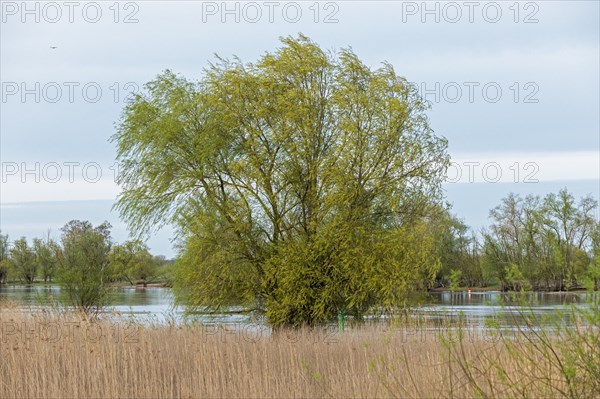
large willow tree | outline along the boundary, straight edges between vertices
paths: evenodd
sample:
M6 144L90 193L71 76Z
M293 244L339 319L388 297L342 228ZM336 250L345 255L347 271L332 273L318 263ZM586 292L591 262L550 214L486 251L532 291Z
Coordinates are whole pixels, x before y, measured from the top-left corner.
M282 47L251 64L221 59L207 69L199 81L193 82L167 71L145 86L147 92L135 96L126 106L115 137L120 165L118 181L124 189L116 205L133 230L141 234L169 222L177 225L182 245L174 284L179 299L189 305L213 309L236 305L264 311L272 325L312 324L329 319L340 311L359 317L369 311L395 308L403 303L409 291L431 281L438 267L427 222L428 210L440 200L440 188L448 163L445 139L434 136L425 114L427 107L414 86L398 75L388 63L374 70L364 65L350 49L328 54L305 36L282 39Z

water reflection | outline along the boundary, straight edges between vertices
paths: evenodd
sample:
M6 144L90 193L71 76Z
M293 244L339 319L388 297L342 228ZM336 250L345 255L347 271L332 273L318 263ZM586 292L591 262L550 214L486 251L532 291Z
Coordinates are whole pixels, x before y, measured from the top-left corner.
M579 307L585 306L592 298L592 294L584 292L543 292L507 293L498 291L480 292L458 292L444 291L424 294L416 299L415 316L423 318L440 327L451 325L465 324L483 329L498 327L504 328L521 326L554 328L557 324L569 326L574 324L573 313L568 311L571 305Z
M422 294L424 301L429 303L453 306L480 306L519 305L524 301L534 306L559 306L586 302L591 294L584 292L539 292L509 293L497 291L475 292L470 292L460 291L458 292L446 291Z
M568 325L573 323L569 314L556 315L564 306L573 304L580 305L590 301L590 293L553 293L535 292L516 295L494 291L486 292L456 292L444 291L421 294L412 299L415 304L413 317L424 319L433 327L442 327L450 325L466 324L480 328L492 326L543 325L549 317L553 318L560 317L561 323ZM235 309L226 314L199 314L184 320L184 308L173 305L173 294L170 288L150 287L144 288L124 287L113 290L111 301L112 305L106 309L106 314L116 314L129 319L146 323L184 322L199 322L211 324L226 324L238 326L250 324L261 325L260 321L253 320L246 314L235 313ZM25 307L44 307L56 305L60 295L60 286L0 286L0 299L11 301Z

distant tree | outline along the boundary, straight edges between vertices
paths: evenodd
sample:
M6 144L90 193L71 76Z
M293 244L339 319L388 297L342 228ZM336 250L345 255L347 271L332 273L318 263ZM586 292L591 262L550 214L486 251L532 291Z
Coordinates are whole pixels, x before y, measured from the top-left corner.
M166 259L166 257L162 255L154 256L154 261L156 265L157 269L157 278L160 282L166 286L172 287L173 281L173 269L174 259Z
M436 246L440 259L441 266L436 277L436 281L439 286L448 286L453 281L460 286L481 286L485 285L485 281L480 262L480 245L476 236L463 221L452 215L446 209L440 209L431 222L435 237Z
M542 202L539 197L528 196L524 199L517 195L511 194L502 200L501 204L490 212L493 223L484 237L484 254L483 261L485 270L495 272L504 289L518 289L528 287L540 289L563 290L578 287L583 280L591 278L590 270L594 265L594 234L598 224L593 215L597 207L597 201L589 196L583 197L577 204L572 194L565 189L556 194L552 193L545 196Z
M55 248L56 244L50 237L49 232L45 240L41 239L33 239L33 247L35 254L35 261L38 272L45 282L51 282L54 274L55 268L57 262Z
M579 251L584 250L590 239L595 227L595 221L593 214L598 204L596 200L589 196L582 198L577 205L574 197L566 189L561 189L558 194L549 194L545 197L543 207L544 223L555 239L558 261L561 266L560 275L562 282L561 289L577 286L577 272L575 268L575 254Z
M13 243L13 247L9 250L10 256L10 261L11 269L17 278L28 284L35 282L36 272L35 252L30 248L25 237L22 237Z
M590 290L600 290L600 223L597 223L594 230L591 235L592 240L591 253L591 261L587 270L582 277L582 281L585 287Z
M527 204L540 202L531 198L524 200L518 195L512 193L502 199L500 204L490 211L490 217L493 223L484 235L484 268L498 278L502 289L516 289L514 283L519 281L515 276L519 277L532 278L531 274L526 269L524 261L527 235L524 227L530 223L529 216L533 215L528 209Z
M74 220L69 222L61 229L62 233L61 242L62 248L56 246L57 270L57 278L61 283L69 303L87 313L97 313L107 303L109 290L109 282L111 278L109 264L109 255L112 243L110 233L111 226L107 221L96 227L87 221Z
M10 266L9 257L9 235L2 235L0 230L0 284L5 283L7 279L8 271Z
M459 269L455 269L450 272L449 282L449 288L453 291L454 291L458 290L461 285L462 275L462 271Z
M119 279L124 279L131 284L141 281L145 283L156 275L158 267L158 263L150 253L146 244L138 240L131 240L119 245L113 246L109 255L110 265L113 277Z

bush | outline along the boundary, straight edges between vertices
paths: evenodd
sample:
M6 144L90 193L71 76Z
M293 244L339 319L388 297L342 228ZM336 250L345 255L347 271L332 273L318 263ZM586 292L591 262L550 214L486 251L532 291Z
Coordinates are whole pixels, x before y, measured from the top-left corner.
M79 221L75 220L66 224L62 229L62 250L56 245L55 250L58 262L58 278L66 295L66 302L88 314L97 314L108 301L110 275L109 260L109 253L111 248L110 225L107 221L95 228L89 221Z

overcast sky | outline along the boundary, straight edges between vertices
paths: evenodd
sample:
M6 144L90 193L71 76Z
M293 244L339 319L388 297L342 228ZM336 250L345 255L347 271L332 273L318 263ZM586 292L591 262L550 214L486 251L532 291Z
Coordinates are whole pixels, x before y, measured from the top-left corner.
M486 224L488 211L510 192L543 195L566 187L578 197L587 194L600 198L599 1L476 2L337 1L331 2L208 2L196 1L70 2L2 1L0 34L1 134L0 230L14 238L42 236L49 228L57 238L59 228L70 219L87 219L96 224L108 219L114 226L113 237L119 241L127 239L127 228L111 208L120 189L113 183L115 148L109 141L127 95L167 68L194 80L217 54L250 62L279 46L279 37L303 33L328 50L350 47L373 69L388 60L399 74L416 83L431 104L430 121L437 134L447 137L453 162L445 188L456 213L476 229ZM169 228L148 239L152 252L174 256Z

